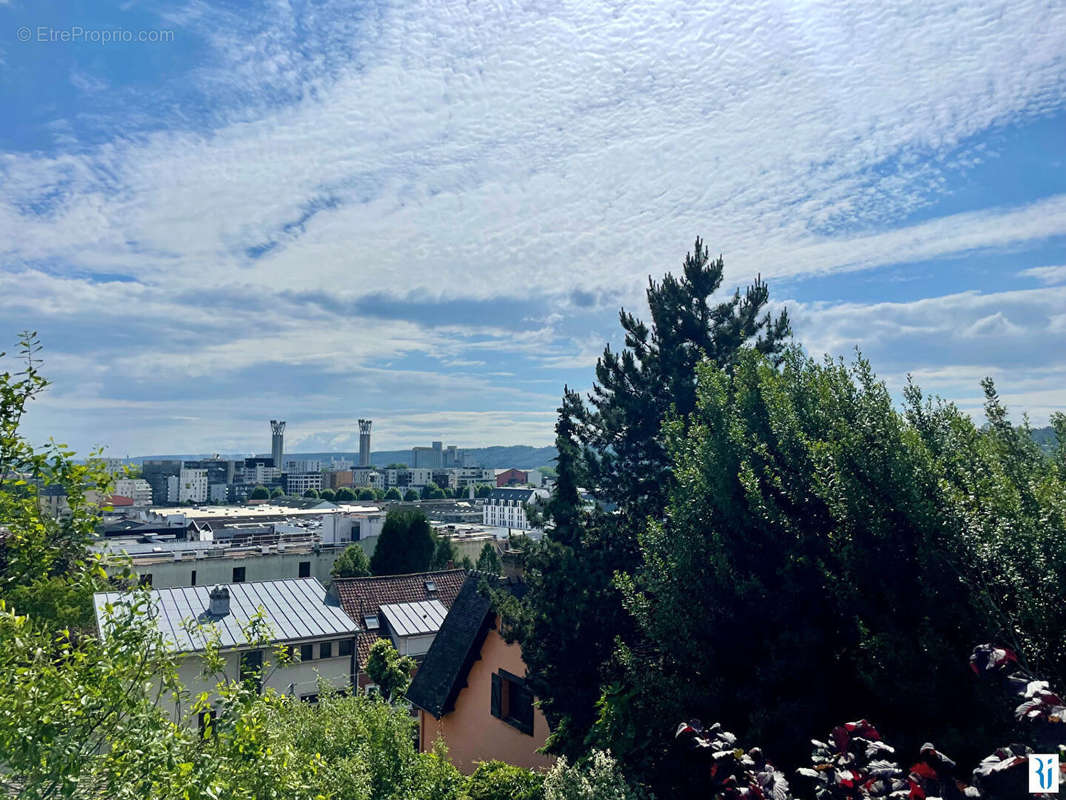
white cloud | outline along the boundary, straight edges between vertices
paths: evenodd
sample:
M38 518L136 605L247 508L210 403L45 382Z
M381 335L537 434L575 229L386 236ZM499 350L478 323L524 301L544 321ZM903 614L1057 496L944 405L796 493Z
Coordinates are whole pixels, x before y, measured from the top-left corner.
M1062 266L1054 266L1036 267L1023 270L1018 274L1022 276L1035 278L1046 284L1066 283L1066 265Z
M516 360L514 370L588 368L602 347L602 337L562 330L580 295L639 304L646 276L674 268L696 232L727 258L730 285L759 272L772 279L834 273L986 250L1015 250L1066 234L1066 194L902 224L950 189L950 178L996 154L968 138L1062 110L1066 71L1066 6L1038 2L844 6L829 3L665 4L614 9L575 3L545 13L532 6L317 3L297 11L282 1L250 18L195 0L167 13L167 25L204 36L213 50L182 79L206 99L207 117L165 118L166 128L151 130L114 121L114 139L94 146L76 142L71 125L52 124L58 152L0 154L0 259L0 309L8 320L77 331L77 341L47 343L60 374L83 384L84 413L103 421L114 381L129 381L145 437L161 415L240 418L283 400L268 390L241 408L220 408L212 381L258 370L309 376L298 401L309 420L326 418L406 379L421 402L406 414L448 405L453 391L483 408L550 409L558 387L516 400L546 373L499 381L499 354ZM1001 364L1008 337L1022 360L1048 352L1037 338L1061 330L1062 297L1046 289L1044 302L1027 293L961 294L911 304L795 305L801 338L829 350L881 345L891 369L971 363L975 346ZM560 316L530 322L522 332L470 318L445 327L314 308L285 294L320 292L348 301L385 294L443 299L556 298ZM207 394L175 405L149 390L161 376ZM226 438L231 425L199 425L181 436ZM1054 284L1062 267L1039 267L1024 274ZM383 363L418 357L434 362L398 370ZM115 337L113 313L131 330L125 344ZM74 84L93 90L83 73L71 73ZM133 276L137 283L107 281L114 274Z
M1066 364L1053 355L1058 350L1048 342L1062 323L1066 286L1045 289L988 293L968 292L897 303L788 303L799 339L810 352L850 356L857 345L871 361L874 368L896 392L902 387L909 373L921 387L954 400L968 411L980 410L982 399L979 381L987 375L996 379L1003 397L1018 415L1027 410L1036 424L1045 425L1051 411L1066 411Z

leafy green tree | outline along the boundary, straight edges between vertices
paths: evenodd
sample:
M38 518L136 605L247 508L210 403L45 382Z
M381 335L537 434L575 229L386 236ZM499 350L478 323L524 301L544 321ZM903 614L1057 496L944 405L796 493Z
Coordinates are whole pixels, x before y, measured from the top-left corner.
M285 496L284 490L280 487L274 487L270 492L270 498L276 498Z
M387 465L385 469L407 469L407 464L400 462L395 462Z
M492 542L485 542L477 560L476 569L479 571L498 575L502 573L502 565L496 548Z
M372 490L375 501L381 501L385 499L385 492L382 488L373 487Z
M273 707L269 729L280 734L283 747L296 752L317 765L313 790L301 796L335 798L339 800L375 800L379 798L425 800L457 800L465 780L449 761L445 750L437 749L429 753L418 753L412 743L414 721L405 708L388 704L362 694L342 696L324 686L317 705L293 702Z
M661 788L669 778L669 732L653 727L655 718L725 719L786 761L801 762L809 745L794 732L829 729L841 719L868 717L909 753L930 738L964 760L976 760L1010 735L1011 720L989 719L990 690L963 677L962 654L990 634L1060 676L1063 640L1050 626L1066 624L1066 530L1061 499L1065 486L1037 447L1011 426L989 385L988 425L983 432L954 407L924 404L912 386L909 416L896 410L889 393L862 358L850 366L789 351L779 365L751 349L741 353L729 370L707 364L698 367L697 408L690 418L668 421L664 439L677 481L666 514L651 520L639 537L640 564L618 580L639 631L640 650L622 645L616 656L627 668L623 679L605 691L591 739L609 746L632 769L646 770ZM1046 565L1036 571L1026 565L1033 559Z
M486 484L482 484L477 487L476 492L476 496L479 498L487 498L495 487Z
M309 488L303 492L303 497L307 498L318 499L319 497L319 491L313 488Z
M351 544L339 555L332 568L331 573L332 577L364 577L370 575L370 561L362 547L357 544Z
M418 492L414 489L407 489L404 494L403 499L406 502L410 502L419 500L420 496Z
M351 502L356 500L357 498L355 491L351 488L347 487L339 487L335 493L335 498L336 502Z
M576 392L565 389L557 430L559 488L548 507L551 522L545 541L528 551L526 563L530 589L522 605L501 602L534 680L534 689L553 728L549 744L553 751L578 756L584 753L586 736L595 720L601 689L620 677L614 652L617 639L631 641L637 633L614 584L614 574L631 572L638 564L637 534L648 517L660 518L675 480L660 431L670 413L684 419L695 409L695 367L705 360L728 368L746 344L776 358L791 333L787 313L774 317L764 311L770 294L762 280L718 304L710 300L723 282L723 259L712 260L700 239L686 256L680 277L669 273L659 282L650 279L646 295L651 315L650 326L625 310L619 313L626 346L618 354L608 345L596 366L596 381L586 404ZM587 510L575 487L580 486L592 492L598 507ZM578 630L573 620L596 620Z
M424 486L421 493L421 498L427 500L441 499L445 497L444 491L435 483L431 481Z
M359 490L357 498L360 501L375 501L375 496L373 490L370 488L363 488Z
M463 800L543 800L543 775L531 770L511 765L498 760L482 761L470 777Z
M458 560L458 554L454 545L450 538L443 535L435 536L435 548L428 569L433 570L445 569L451 564L455 564Z
M252 489L249 495L249 498L254 500L269 499L271 496L271 492L265 486L259 485Z
M326 488L319 491L319 498L324 500L331 501L331 502L336 500L336 493L333 489Z
M642 800L644 795L628 784L617 761L610 753L594 749L588 757L572 764L564 757L559 758L545 776L543 782L543 800Z
M94 538L98 510L91 497L110 495L110 478L95 454L84 464L77 464L67 446L51 441L38 450L18 430L29 404L50 385L40 372L40 345L35 333L24 332L19 341L20 371L0 371L0 521L6 532L0 542L0 600L24 614L30 614L41 624L84 629L93 626L92 592L101 588L104 576L99 559L89 555L88 544ZM59 514L50 514L45 497L47 489L63 495L64 507Z
M433 556L436 544L429 522L420 510L404 510L393 508L388 513L370 562L372 575L388 575L421 572L427 569Z
M403 498L399 490L395 487L390 487L384 494L383 499L393 501L399 501L403 499Z
M371 646L366 667L367 674L378 687L383 697L391 702L404 696L411 682L416 663L410 656L400 656L390 641L386 639L380 639Z

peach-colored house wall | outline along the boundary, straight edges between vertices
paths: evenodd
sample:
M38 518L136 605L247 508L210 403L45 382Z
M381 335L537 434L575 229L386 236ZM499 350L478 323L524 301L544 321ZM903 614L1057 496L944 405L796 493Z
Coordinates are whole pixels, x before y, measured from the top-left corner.
M491 675L501 668L519 677L526 673L519 644L507 644L494 627L489 631L481 651L481 659L474 662L467 677L467 686L458 694L454 710L438 720L425 711L420 711L421 750L430 750L438 737L448 746L450 760L466 775L474 771L478 762L496 759L515 765L530 768L549 767L555 759L536 752L545 742L549 732L547 723L540 709L535 706L533 736L526 734L491 714Z

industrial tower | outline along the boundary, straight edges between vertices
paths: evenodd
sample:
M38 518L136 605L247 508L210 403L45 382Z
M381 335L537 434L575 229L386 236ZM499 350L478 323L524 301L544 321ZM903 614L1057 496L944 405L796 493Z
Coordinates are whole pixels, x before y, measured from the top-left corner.
M282 469L284 431L286 426L286 421L269 420L272 432L272 456L275 468Z
M371 430L372 420L368 419L358 419L359 435L359 466L370 466L371 450Z

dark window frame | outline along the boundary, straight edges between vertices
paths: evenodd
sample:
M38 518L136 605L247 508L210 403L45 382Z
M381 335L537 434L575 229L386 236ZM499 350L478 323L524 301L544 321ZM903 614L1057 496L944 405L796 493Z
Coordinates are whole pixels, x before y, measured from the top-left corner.
M298 578L307 578L311 577L311 561L302 561L298 563Z
M300 662L308 662L314 659L314 644L302 644L300 647Z
M338 641L337 653L338 657L351 656L354 651L354 640L350 639L346 639Z
M242 583L246 582L246 567L242 566L240 567L234 567L232 573L232 583Z
M533 736L535 715L533 702L534 698L524 679L503 669L499 670L491 675L491 691L490 714L525 734Z
M321 642L319 645L319 659L332 658L332 642Z

